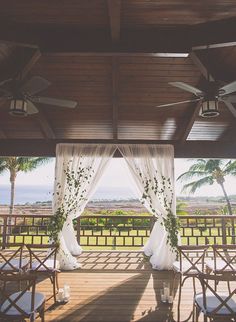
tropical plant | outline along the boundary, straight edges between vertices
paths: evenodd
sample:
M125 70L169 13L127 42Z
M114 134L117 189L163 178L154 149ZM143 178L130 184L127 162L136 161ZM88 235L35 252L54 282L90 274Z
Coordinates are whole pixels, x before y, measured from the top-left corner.
M225 189L224 183L226 175L236 175L236 161L229 160L213 159L197 159L195 163L190 166L189 170L180 175L177 180L186 181L193 179L195 180L187 183L183 187L182 191L187 191L188 189L190 193L195 193L196 190L206 185L212 185L215 183L219 184L222 190L227 204L229 216L233 214L231 204L228 196Z
M50 159L51 158L39 157L1 157L0 160L0 173L7 171L9 171L10 175L11 192L10 205L10 209L9 213L11 217L14 210L15 190L15 183L17 175L20 172L29 172L35 169L39 166L49 161Z

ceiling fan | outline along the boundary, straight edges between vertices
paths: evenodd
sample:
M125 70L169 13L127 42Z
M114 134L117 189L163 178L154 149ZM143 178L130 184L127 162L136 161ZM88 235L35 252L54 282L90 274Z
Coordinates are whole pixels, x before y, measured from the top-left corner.
M9 101L10 102L9 113L14 116L25 116L38 113L39 111L35 104L43 104L67 108L74 108L78 105L76 101L60 99L48 97L40 96L37 94L48 88L51 84L49 81L39 76L33 76L32 78L25 82L20 79L10 79L0 82L0 104Z
M200 113L201 117L214 117L219 115L218 104L219 101L223 102L227 106L236 118L236 110L235 113L229 107L226 103L236 103L236 95L230 95L236 91L236 80L222 87L219 86L218 82L208 80L204 90L199 89L183 82L169 82L169 84L173 86L194 94L196 98L189 100L159 105L156 107L167 107L186 103L195 102L201 101L201 105L202 107Z

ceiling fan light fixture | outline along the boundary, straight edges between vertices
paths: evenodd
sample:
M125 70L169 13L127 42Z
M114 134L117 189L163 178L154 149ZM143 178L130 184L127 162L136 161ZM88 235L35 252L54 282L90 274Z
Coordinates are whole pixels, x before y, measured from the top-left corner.
M23 99L12 99L10 103L10 107L9 114L13 115L14 116L22 117L27 116L27 102Z
M215 117L219 115L220 114L218 108L218 100L216 99L212 100L204 100L202 103L202 104L199 115L203 117L209 118L211 117Z

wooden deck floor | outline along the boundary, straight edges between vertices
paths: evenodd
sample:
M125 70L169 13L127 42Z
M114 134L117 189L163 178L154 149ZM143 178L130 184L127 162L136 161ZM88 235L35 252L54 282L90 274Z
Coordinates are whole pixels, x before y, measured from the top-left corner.
M138 252L85 252L78 258L82 264L82 269L68 272L62 272L59 277L60 285L69 284L71 288L71 299L66 305L52 305L52 300L47 301L46 321L82 321L86 322L105 321L110 322L115 321L119 322L128 321L153 321L157 322L172 321L176 319L177 296L177 292L173 306L161 303L160 298L160 292L164 281L170 281L174 278L172 272L164 271L156 271L152 270L148 262L143 259L142 253ZM183 320L192 309L192 300L193 294L190 281L185 286L181 308L181 313ZM38 284L38 290L44 292L48 297L51 291L51 286L49 281L44 281Z

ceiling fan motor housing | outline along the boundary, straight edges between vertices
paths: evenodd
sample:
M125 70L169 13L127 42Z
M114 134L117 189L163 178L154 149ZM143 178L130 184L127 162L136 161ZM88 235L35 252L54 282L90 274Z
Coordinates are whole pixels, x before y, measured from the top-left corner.
M27 116L27 102L23 99L25 98L13 98L10 103L10 107L9 114L11 114L13 116L22 117Z
M217 97L211 98L209 97L208 99L204 100L203 100L200 112L200 116L207 118L214 117L218 116L220 114L218 108L218 99Z

